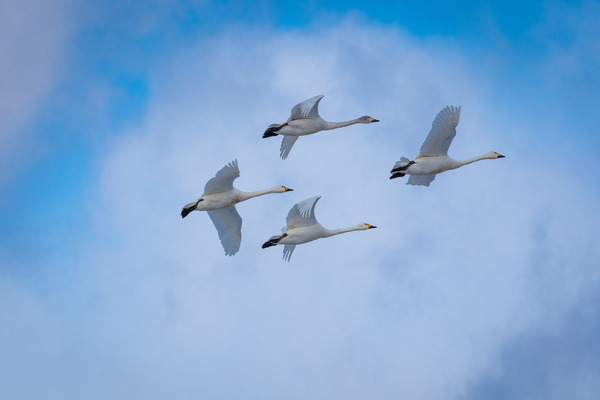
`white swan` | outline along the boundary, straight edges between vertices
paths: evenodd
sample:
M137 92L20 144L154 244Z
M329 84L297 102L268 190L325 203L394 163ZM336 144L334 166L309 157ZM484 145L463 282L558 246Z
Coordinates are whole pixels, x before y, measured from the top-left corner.
M241 230L242 220L235 207L235 204L249 199L255 197L272 193L282 193L294 190L283 186L276 186L270 189L252 192L243 192L233 187L233 181L240 176L237 160L234 160L228 164L216 173L215 177L210 179L206 184L202 197L191 203L184 206L181 213L183 219L191 212L195 210L207 212L218 232L219 238L227 256L231 256L239 251L241 240Z
M279 135L283 135L280 153L281 158L285 160L299 136L309 135L321 131L334 129L360 123L367 123L378 122L380 121L368 116L364 116L353 120L342 122L331 122L323 120L319 115L318 110L318 105L320 101L324 96L318 95L302 102L293 107L291 114L287 122L280 124L271 124L263 134L263 138L266 138Z
M364 223L348 228L329 230L320 225L315 218L314 209L317 202L322 196L317 196L305 200L295 204L289 212L286 220L287 226L282 229L283 234L272 237L262 245L262 249L280 244L284 244L283 255L284 260L289 261L291 257L296 245L306 243L314 240L352 231L365 230L376 228L376 226Z
M412 162L404 156L395 165L391 171L392 175L390 179L402 177L407 174L411 175L406 184L428 186L435 178L436 174L461 167L468 164L481 160L503 158L504 156L492 151L480 156L462 160L456 160L448 156L448 150L451 143L456 134L456 127L459 123L460 111L460 107L447 106L439 112L433 122L432 127L425 141L421 147L420 155Z

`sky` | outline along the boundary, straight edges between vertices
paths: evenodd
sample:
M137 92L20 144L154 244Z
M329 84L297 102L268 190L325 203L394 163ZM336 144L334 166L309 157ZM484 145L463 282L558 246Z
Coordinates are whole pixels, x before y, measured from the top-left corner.
M600 3L593 1L392 2L324 1L109 1L96 4L74 1L0 0L0 311L0 397L10 399L307 399L597 399L600 395L600 249L596 243L600 194L600 171L596 159L600 74ZM247 192L285 184L295 191L256 198L236 206L243 220L241 249L234 257L226 257L208 215L198 211L181 220L181 207L201 196L206 181L234 158L242 171L234 186ZM496 150L507 158L483 161L438 175L430 187L407 186L404 179L389 180L389 169L403 156L415 158L436 114L447 105L461 106L461 120L449 154L458 160ZM282 246L260 249L263 242L279 232L293 203L318 195L322 196L315 211L321 225L333 229L369 222L379 228L346 234L298 246L289 264L282 259ZM279 158L280 138L261 139L268 124L285 122L294 104L319 94L325 95L318 108L322 117L335 122L369 115L382 121L301 137L285 162Z

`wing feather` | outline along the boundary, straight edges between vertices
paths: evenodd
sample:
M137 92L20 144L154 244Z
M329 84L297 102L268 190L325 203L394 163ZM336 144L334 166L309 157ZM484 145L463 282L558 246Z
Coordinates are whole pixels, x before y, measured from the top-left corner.
M294 144L298 138L298 136L283 136L283 137L280 150L280 157L284 160L287 158Z
M414 185L429 186L431 182L435 179L436 174L429 174L427 175L410 175L409 180L408 178L407 184L412 185Z
M324 96L322 95L317 95L300 103L293 107L290 118L287 120L306 119L316 119L320 118L318 111L318 105L320 101Z
M439 112L432 123L432 127L428 135L421 148L420 156L434 156L447 155L449 147L456 134L456 127L459 123L460 111L460 106L456 107L452 106L447 106Z
M242 220L234 205L223 209L213 210L207 211L208 214L218 232L218 235L226 255L231 256L237 253L239 250L241 242L241 232Z
M295 249L296 245L286 244L285 246L284 244L283 254L283 258L284 260L289 262L293 252Z
M204 190L205 194L211 193L215 193L224 192L233 189L233 181L240 176L240 173L238 165L237 159L235 159L220 170L216 173L215 177L210 179L206 184Z
M290 229L318 224L315 215L314 210L317 202L322 196L316 196L311 198L304 200L294 205L289 212L286 220L287 224L287 229Z

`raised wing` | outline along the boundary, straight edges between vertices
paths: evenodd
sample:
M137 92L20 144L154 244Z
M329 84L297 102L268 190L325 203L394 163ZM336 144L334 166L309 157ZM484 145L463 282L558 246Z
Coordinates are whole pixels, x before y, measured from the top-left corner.
M284 260L289 262L291 258L293 252L296 246L297 245L293 245L287 244L285 246L284 244L283 254L283 258Z
M286 220L287 224L287 229L290 229L318 224L315 217L314 210L315 206L317 202L322 196L316 196L311 198L304 200L294 205L289 212Z
M426 186L428 187L433 180L434 180L436 175L434 174L429 174L427 175L410 175L409 180L408 178L407 184L412 185L417 185Z
M208 214L218 232L218 235L226 255L231 256L237 253L239 250L241 242L241 232L242 220L234 205L223 209L207 211Z
M280 150L280 157L284 160L287 158L291 149L298 138L298 136L283 136L283 137Z
M318 104L324 96L322 95L318 95L302 102L293 107L290 118L287 120L306 119L316 119L320 118L318 112Z
M426 139L421 148L419 156L434 156L447 155L449 147L456 134L456 127L459 123L460 111L460 106L456 107L452 106L447 106L439 112L432 123L432 127Z
M215 177L210 179L205 186L204 194L224 192L233 189L233 181L240 176L240 173L238 165L237 159L231 162L225 166L217 172Z

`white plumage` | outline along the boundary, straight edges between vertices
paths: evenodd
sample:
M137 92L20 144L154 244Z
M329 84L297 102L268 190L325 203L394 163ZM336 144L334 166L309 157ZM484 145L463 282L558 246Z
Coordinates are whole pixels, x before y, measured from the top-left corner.
M377 227L370 224L364 223L348 228L329 230L320 225L316 219L314 210L317 202L322 196L316 196L300 202L294 205L289 212L286 220L287 226L282 229L283 233L272 237L262 245L262 249L280 244L284 244L283 255L284 260L289 261L291 257L296 245L306 243L314 240L352 231L373 229Z
M249 199L255 197L271 193L282 193L294 190L283 186L276 186L272 188L264 190L252 192L244 192L237 189L233 186L233 181L240 176L237 160L234 160L218 171L216 175L207 182L202 197L191 203L184 206L181 213L183 219L191 212L196 210L201 211L206 211L218 232L218 235L226 255L231 256L238 252L241 244L241 233L242 219L235 208L235 204Z
M290 117L285 123L279 124L271 124L262 136L265 138L280 135L284 136L281 144L280 153L281 158L285 160L288 156L292 148L298 137L315 133L321 131L334 129L359 123L366 123L379 122L378 120L368 116L364 116L353 120L342 122L329 122L321 118L318 112L318 105L320 101L324 96L319 95L313 97L298 104L292 108Z
M496 152L489 152L483 155L463 160L456 160L448 156L448 151L453 139L456 135L456 128L459 122L461 107L447 106L439 112L432 123L432 127L426 139L421 147L419 156L412 161L403 156L396 164L391 171L392 175L390 179L402 177L409 173L410 176L406 184L428 186L435 178L436 174L461 167L468 164L485 159L494 159L505 157Z

